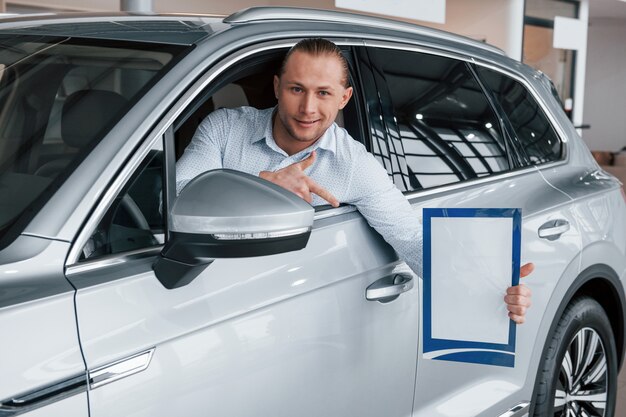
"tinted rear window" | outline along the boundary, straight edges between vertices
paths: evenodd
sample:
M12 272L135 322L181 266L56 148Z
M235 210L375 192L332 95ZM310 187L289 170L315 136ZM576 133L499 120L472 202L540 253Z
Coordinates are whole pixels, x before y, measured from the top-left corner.
M479 66L477 70L480 77L484 82L494 93L496 99L504 111L519 143L525 151L529 163L534 165L559 160L562 154L562 144L546 115L532 95L522 84L505 75Z
M506 147L498 118L467 63L450 58L411 51L377 48L370 48L369 52L384 74L385 83L378 86L389 96L393 113L394 129L390 129L390 141L378 140L373 143L373 153L387 169L397 187L404 191L424 189L496 174L509 169Z

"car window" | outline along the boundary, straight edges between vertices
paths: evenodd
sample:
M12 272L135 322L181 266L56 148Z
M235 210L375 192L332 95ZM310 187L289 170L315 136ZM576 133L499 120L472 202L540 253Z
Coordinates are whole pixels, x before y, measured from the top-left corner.
M9 34L0 30L0 64L5 66L0 79L0 188L3 195L15 195L10 199L0 199L0 246L7 244L16 236L82 160L142 95L166 70L169 65L186 51L188 47L93 39L81 39Z
M164 166L164 157L161 140L157 145L151 149L119 195L115 198L84 247L80 260L91 259L102 256L146 248L164 243L165 229L164 217L162 213Z
M468 64L455 59L411 51L380 48L371 48L370 56L383 73L385 82L378 86L384 100L389 100L392 114L387 123L391 137L382 143L380 138L372 146L373 152L385 166L392 162L391 175L396 185L405 191L424 189L490 175L508 170L509 165L504 138L499 120Z
M203 92L199 94L197 98L183 113L175 123L174 135L175 139L176 161L181 157L201 122L214 111L219 109L246 106L262 109L274 107L277 103L273 87L273 76L278 73L284 56L289 48L279 48L260 52L235 64L226 70ZM355 140L364 141L363 126L359 118L358 109L360 102L359 94L356 90L353 97L345 108L338 115L335 121L338 125L345 128ZM355 81L351 51L347 47L343 51L351 68L350 79L352 85ZM316 209L331 207L323 205Z
M503 110L508 120L517 140L525 151L529 163L534 165L559 160L562 154L562 144L553 127L540 106L527 88L517 81L505 75L490 69L482 67L477 67L477 72L486 85L494 94L495 98Z

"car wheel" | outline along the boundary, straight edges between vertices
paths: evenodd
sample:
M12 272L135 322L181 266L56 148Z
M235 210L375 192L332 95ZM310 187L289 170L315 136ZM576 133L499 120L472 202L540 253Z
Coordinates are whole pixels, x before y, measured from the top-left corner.
M608 317L599 303L593 299L586 297L574 299L565 310L550 340L548 348L544 354L535 391L534 406L534 417L558 416L593 416L612 417L615 409L617 374L617 358L615 342Z

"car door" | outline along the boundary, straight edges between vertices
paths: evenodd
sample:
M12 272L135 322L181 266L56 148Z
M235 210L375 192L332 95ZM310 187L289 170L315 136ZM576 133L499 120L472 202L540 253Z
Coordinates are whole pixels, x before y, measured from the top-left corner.
M563 273L577 273L576 257L580 250L580 239L575 222L563 207L569 201L567 197L547 184L534 169L525 168L511 142L514 135L507 118L466 57L426 48L373 41L367 41L367 52L373 64L372 76L380 94L388 138L377 148L383 150L380 160L397 161L387 169L399 188L406 190L407 196L418 213L427 208L516 208L521 210L521 263L533 262L537 269L525 281L534 292L533 307L528 311L527 323L515 329L513 366L500 366L482 361L440 360L425 349L426 331L433 324L423 322L431 315L422 310L419 355L413 416L450 416L501 415L520 406L527 412L535 374L533 350L543 348L543 341L536 338L543 314L558 279ZM464 309L453 303L446 306L457 327L479 331L479 321L471 302L463 301ZM465 271L458 271L444 287L465 289L470 299L477 286L467 285ZM554 221L567 218L572 227L565 233L548 236L541 232L554 227ZM421 285L422 308L437 303ZM503 301L491 312L506 321L506 307ZM505 287L493 293L496 300L503 296ZM489 291L489 283L485 282L484 291ZM545 118L539 109L538 117Z
M245 49L211 68L161 122L115 177L105 198L95 208L97 226L83 230L67 263L67 277L77 289L76 306L80 338L90 377L89 398L91 416L222 415L318 416L322 415L409 416L413 401L418 326L418 294L416 286L394 299L366 300L366 290L373 284L392 285L397 274L412 278L397 256L351 207L317 211L308 244L304 250L274 255L213 260L190 284L167 290L156 277L152 267L167 233L166 215L176 176L171 169L175 157L176 115L186 112L189 101L192 112L201 107L193 98L213 95L220 86L232 82L232 67L247 68L262 51L277 49L281 53L294 42L283 41Z

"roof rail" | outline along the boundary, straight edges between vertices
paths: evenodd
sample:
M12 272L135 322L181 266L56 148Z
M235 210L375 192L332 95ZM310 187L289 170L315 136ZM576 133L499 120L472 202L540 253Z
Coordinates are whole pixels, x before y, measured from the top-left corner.
M235 24L262 21L283 20L322 21L361 25L372 27L397 30L404 32L430 36L440 39L454 41L499 54L506 55L500 48L466 37L435 29L390 19L339 11L308 8L284 7L251 7L234 13L224 19L223 23Z

